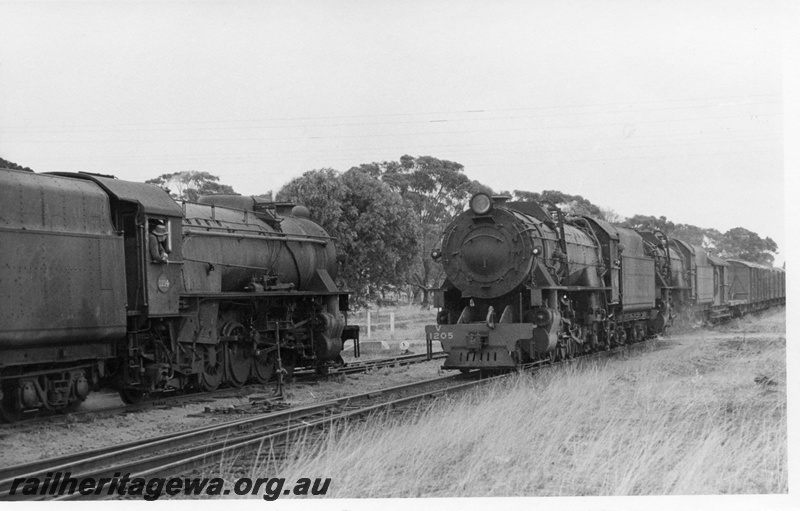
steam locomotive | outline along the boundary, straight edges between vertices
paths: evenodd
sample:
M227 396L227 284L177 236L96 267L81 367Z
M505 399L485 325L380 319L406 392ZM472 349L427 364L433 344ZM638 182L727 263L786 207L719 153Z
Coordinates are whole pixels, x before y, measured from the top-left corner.
M177 204L162 188L89 173L38 173L0 169L0 413L5 421L15 421L41 410L66 411L83 402L91 390L107 385L117 389L124 402L133 403L148 395L190 388L212 391L223 385L238 387L248 381L267 382L279 366L289 375L297 365L322 370L341 361L340 352L346 340L358 341L358 326L347 325L348 294L333 283L338 270L335 243L302 206L270 203L239 195L205 196L196 203Z
M526 363L543 360L553 361L638 341L663 332L678 317L692 317L712 322L785 303L785 271L744 261L722 259L707 253L704 249L657 232L639 231L585 216L565 216L559 208L531 202L509 202L507 198L478 194L472 197L469 208L456 217L444 230L440 249L433 249L431 257L442 262L446 277L442 287L434 292L434 305L438 307L437 324L425 326L428 345L438 340L448 355L443 367L460 370L513 368Z

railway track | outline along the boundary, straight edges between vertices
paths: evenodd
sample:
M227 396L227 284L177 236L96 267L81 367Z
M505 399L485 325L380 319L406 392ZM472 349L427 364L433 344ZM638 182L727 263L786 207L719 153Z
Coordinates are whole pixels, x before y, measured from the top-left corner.
M449 392L470 387L487 380L476 380L477 374L466 375L456 374L345 397L317 404L225 422L196 429L26 464L0 469L0 499L20 500L54 498L45 496L9 495L15 479L38 477L43 480L47 473L69 472L71 477L79 480L112 477L115 473L130 474L130 478L141 477L149 478L169 474L179 474L251 450L256 450L264 443L285 441L295 435L333 422L405 405ZM117 495L78 495L55 497L55 501L79 498L113 498Z
M263 445L269 445L272 450L279 449L300 434L335 423L405 406L448 393L463 390L515 374L509 373L479 379L479 370L466 374L459 373L359 394L277 412L256 415L185 431L108 447L0 469L0 500L39 500L110 499L120 497L116 494L84 495L78 493L60 496L28 496L9 493L16 478L44 478L48 474L69 472L71 477L78 480L107 478L127 474L130 479L177 476L220 461L259 452ZM541 361L523 366L521 370L535 370L542 367L554 367L573 362L587 362L646 346L650 343L645 342L597 353L590 356L554 363Z
M0 423L0 430L27 428L47 423L55 423L78 419L84 420L90 417L108 416L125 413L132 413L157 408L181 407L190 404L204 403L226 398L247 396L254 391L263 391L264 384L252 384L237 388L222 389L212 392L204 392L200 391L185 394L163 395L134 404L105 407L96 409L77 410L67 414L42 416L11 424ZM371 360L353 362L341 367L332 369L326 375L319 375L313 369L299 370L294 373L295 377L303 379L334 377L340 375L356 374L387 367L396 367L425 362L428 360L426 354L408 354ZM446 357L445 353L437 352L432 355L433 360Z

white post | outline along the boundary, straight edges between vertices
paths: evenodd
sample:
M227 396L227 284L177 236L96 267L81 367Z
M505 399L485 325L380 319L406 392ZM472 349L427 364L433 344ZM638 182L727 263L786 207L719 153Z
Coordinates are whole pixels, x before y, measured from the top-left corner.
M367 312L367 340L371 339L371 313L368 309Z
M393 312L390 312L390 336L392 340L394 340L395 324L395 312L391 311Z

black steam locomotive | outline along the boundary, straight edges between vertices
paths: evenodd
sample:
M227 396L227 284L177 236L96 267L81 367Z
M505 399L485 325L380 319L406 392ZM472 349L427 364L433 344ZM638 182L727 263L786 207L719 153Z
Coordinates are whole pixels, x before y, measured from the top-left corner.
M538 360L556 360L642 340L662 332L678 317L693 316L711 322L785 303L785 271L744 261L720 259L697 247L657 232L636 231L584 216L565 216L560 209L531 202L508 202L506 198L477 194L471 198L469 209L458 215L444 231L441 248L432 252L433 259L442 261L446 276L442 288L434 293L434 303L438 307L437 324L425 327L428 344L439 341L448 355L443 367L462 370L511 368Z
M14 421L41 410L69 410L84 400L91 390L106 384L117 389L125 403L138 402L143 396L193 387L211 391L222 385L239 387L248 381L267 382L279 363L288 374L297 366L324 369L341 361L340 352L346 339L358 340L358 326L347 326L348 294L336 286L337 260L334 242L301 205L265 203L246 196L207 196L194 203L177 204L162 188L94 174L46 174L0 169L0 412L6 421Z

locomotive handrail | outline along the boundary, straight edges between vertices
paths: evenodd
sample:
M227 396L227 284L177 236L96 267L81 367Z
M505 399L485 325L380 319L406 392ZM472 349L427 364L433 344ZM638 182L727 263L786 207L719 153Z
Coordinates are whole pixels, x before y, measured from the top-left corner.
M215 262L188 258L184 258L184 261L197 262L197 263L210 264L216 266L216 265L254 270L265 271L265 267L260 267L244 265L227 263Z
M251 234L222 232L214 232L210 230L200 230L196 231L192 230L184 230L184 236L209 236L243 238L264 240L269 239L287 241L306 242L327 245L329 240L334 239L329 237L306 237L286 235L281 235L278 233ZM200 229L207 229L205 226Z
M204 229L209 232L217 230L222 231L230 231L232 227L194 224L190 222L185 222L182 227L194 229ZM335 238L328 236L306 234L302 234L302 240L334 240ZM279 232L273 232L256 229L242 229L242 230L255 233L262 233L265 235L274 235L279 237L284 236L291 236L287 234ZM226 223L238 226L247 226L252 224L233 222L226 222ZM203 218L197 217L186 218L187 221L195 219L204 220ZM241 229L241 227L236 227L237 229Z

